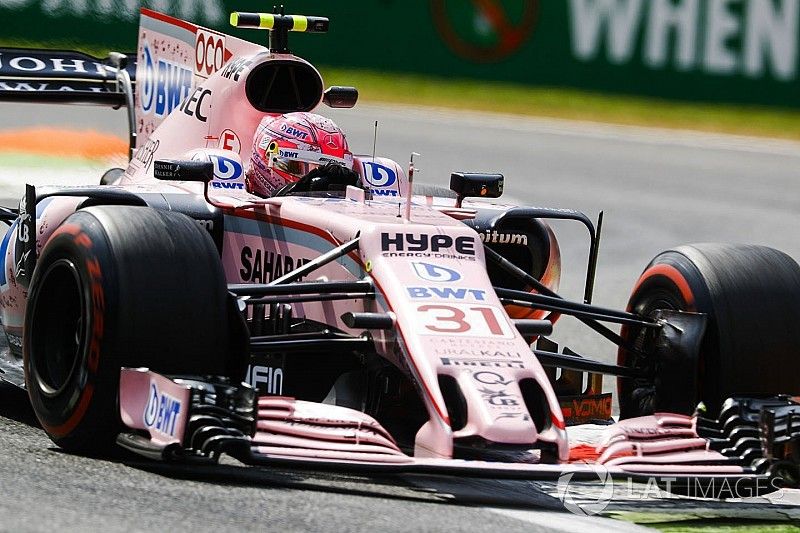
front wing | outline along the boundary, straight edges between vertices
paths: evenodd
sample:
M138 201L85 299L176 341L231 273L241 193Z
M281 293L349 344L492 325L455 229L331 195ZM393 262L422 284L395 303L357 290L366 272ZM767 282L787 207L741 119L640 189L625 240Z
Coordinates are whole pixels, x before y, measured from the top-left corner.
M169 378L145 369L122 369L120 385L120 409L122 421L130 430L119 435L117 442L126 449L156 460L213 463L224 453L248 465L273 466L358 473L428 474L500 479L555 480L569 472L574 480L599 480L609 477L657 481L676 493L691 485L725 488L746 486L754 494L765 494L796 482L800 455L800 404L788 397L728 400L718 419L661 413L651 416L620 421L572 444L569 462L554 464L532 462L512 463L411 456L404 452L380 424L365 413L337 406L307 402L284 397L258 397L248 386L235 386L223 379Z

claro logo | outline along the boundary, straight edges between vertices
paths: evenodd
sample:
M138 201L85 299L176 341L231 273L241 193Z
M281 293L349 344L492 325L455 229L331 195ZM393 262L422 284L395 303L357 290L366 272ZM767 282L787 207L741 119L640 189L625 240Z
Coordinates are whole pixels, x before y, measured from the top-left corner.
M203 29L198 29L196 36L195 53L195 73L201 76L206 77L222 69L225 64L232 54L226 50L226 39L225 35L210 32Z

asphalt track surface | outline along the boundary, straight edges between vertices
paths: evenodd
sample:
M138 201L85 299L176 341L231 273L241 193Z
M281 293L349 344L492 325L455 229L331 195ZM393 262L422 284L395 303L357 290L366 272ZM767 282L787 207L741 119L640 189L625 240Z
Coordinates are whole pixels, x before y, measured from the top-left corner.
M800 260L800 144L543 120L401 108L361 106L358 110L329 112L347 132L353 149L366 154L372 151L374 121L378 121L377 153L405 162L412 151L419 152L420 181L446 185L452 170L504 172L507 197L528 205L575 208L594 216L604 209L605 220L594 302L611 307L623 307L633 282L649 260L659 252L681 243L708 241L751 242L775 246ZM70 455L55 449L38 426L22 392L0 384L0 531L162 530L167 531L294 530L469 531L614 530L634 527L593 518L580 518L564 512L549 484L416 477L388 478L243 468L233 461L210 469L169 467L136 460L102 460ZM0 128L42 124L94 128L125 135L124 115L86 108L72 109L1 105ZM563 295L580 298L587 251L586 231L568 222L555 224L564 259ZM556 339L579 352L611 361L614 347L571 322L558 323ZM15 205L24 180L0 171L0 194ZM731 507L713 507L719 515L732 514ZM670 501L671 512L685 505Z

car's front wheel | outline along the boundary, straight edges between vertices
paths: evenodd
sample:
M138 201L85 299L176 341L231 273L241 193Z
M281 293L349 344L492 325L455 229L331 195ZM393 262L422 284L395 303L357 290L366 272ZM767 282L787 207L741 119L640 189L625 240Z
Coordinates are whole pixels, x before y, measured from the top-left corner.
M26 312L23 349L26 384L35 413L51 440L65 449L85 453L107 453L120 429L118 394L120 367L147 367L165 373L226 375L230 367L226 355L229 343L226 308L226 286L218 253L212 239L187 216L142 207L98 206L75 212L56 230L44 246L32 279Z
M724 400L733 395L771 395L785 393L800 394L800 336L797 329L800 324L800 266L784 252L762 246L712 243L682 246L659 254L646 268L635 286L628 305L630 311L647 316L660 309L705 313L708 320L697 363L697 388L686 387L692 380L666 387L658 382L664 362L641 356L623 348L619 349L618 364L645 369L652 377L637 379L619 379L618 384L620 416L626 418L650 414L655 410L670 410L673 405L695 405L701 400L715 413ZM647 351L648 335L644 328L623 327L622 336L641 351Z

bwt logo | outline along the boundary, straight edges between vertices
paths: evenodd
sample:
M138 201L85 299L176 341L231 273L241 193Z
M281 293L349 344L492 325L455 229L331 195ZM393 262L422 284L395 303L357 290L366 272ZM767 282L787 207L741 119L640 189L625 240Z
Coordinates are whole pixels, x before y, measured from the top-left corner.
M244 190L244 186L245 187L243 183L239 183L219 182L211 181L212 188L221 189Z
M149 44L145 42L143 53L144 76L141 82L141 101L142 109L145 114L155 113L158 117L164 117L183 102L192 90L193 74L191 70L180 65L161 59L155 61Z
M281 131L285 133L289 136L299 139L306 139L309 134L301 130L292 126L285 124L281 124Z
M146 427L151 428L160 433L168 436L175 437L176 426L181 414L181 401L165 393L159 391L156 383L151 382L150 387L150 393L147 405L145 409L143 420Z
M242 177L243 171L242 165L236 160L217 155L209 155L210 158L214 166L214 178L225 181L234 180Z
M486 292L482 290L461 288L443 287L406 287L410 298L421 299L426 299L435 298L461 300L472 298L478 301L485 301L485 296Z
M364 178L371 187L382 188L393 186L397 181L397 175L394 170L386 166L373 162L363 162L364 172Z
M412 262L411 265L416 275L423 280L434 282L453 282L461 280L462 278L461 274L454 270L441 266L423 262Z

